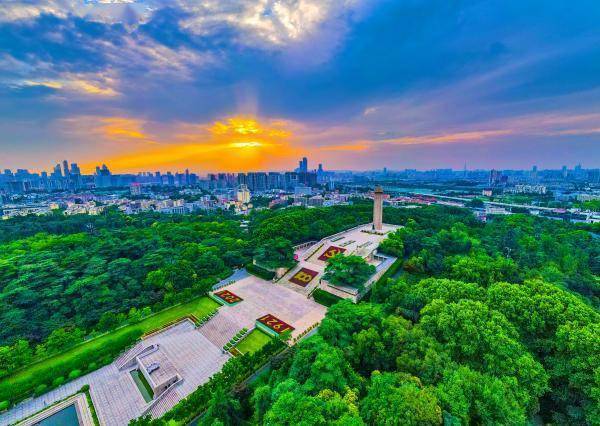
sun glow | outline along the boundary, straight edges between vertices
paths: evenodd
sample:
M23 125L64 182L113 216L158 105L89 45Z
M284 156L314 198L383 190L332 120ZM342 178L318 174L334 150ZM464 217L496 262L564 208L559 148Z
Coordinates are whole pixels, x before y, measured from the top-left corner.
M264 146L264 144L260 142L256 141L247 141L245 142L233 142L229 144L230 147L237 148L248 148L259 147Z
M221 170L226 171L257 170L265 168L274 161L289 161L300 153L292 144L293 134L286 121L263 119L247 116L233 116L207 124L185 123L175 123L164 128L151 137L145 129L151 124L124 118L100 119L102 132L105 140L114 142L118 138L123 149L120 154L101 160L117 171L133 171L142 168L153 168L160 169L175 168L183 164L187 167L195 167L204 170ZM153 145L146 144L142 147L131 142L140 141L152 141Z

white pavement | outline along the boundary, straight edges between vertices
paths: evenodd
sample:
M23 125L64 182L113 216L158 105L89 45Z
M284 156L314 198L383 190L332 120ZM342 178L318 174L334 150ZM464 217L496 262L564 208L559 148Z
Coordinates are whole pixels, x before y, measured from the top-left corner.
M317 286L341 297L348 297L350 295L320 284L327 262L318 258L333 246L344 249L344 255L356 255L364 258L377 268L377 272L372 278L377 278L390 267L395 259L381 256L384 261L375 259L371 255L383 240L387 237L387 233L397 230L401 226L384 224L381 232L372 232L372 224L365 224L325 238L303 249L302 253L298 253L298 259L299 263L277 282L277 285L290 289L307 297ZM313 279L304 287L290 281L303 267L317 273Z
M127 425L131 419L138 417L148 405L143 398L128 370L119 370L117 360L111 364L66 384L43 395L23 402L0 416L0 425L12 424L43 409L48 406L75 393L85 384L90 385L90 392L100 423L107 426L120 426ZM157 343L182 376L183 381L173 389L176 393L157 404L151 411L154 416L162 415L176 404L180 398L185 397L221 369L223 365L231 356L224 353L204 336L187 320L177 325L144 340L144 346Z
M220 350L241 328L254 328L255 320L269 313L295 328L291 336L295 337L312 325L321 321L327 312L325 307L288 288L251 275L225 287L245 300L233 306L222 306L214 317L202 327L196 329L191 322L185 321L145 339L126 355L119 356L113 363L66 384L39 397L24 401L0 416L0 426L9 425L40 411L46 407L75 393L88 383L90 392L101 426L126 426L132 418L139 417L148 407L131 376L129 369L119 370L120 365L136 351L157 343L180 374L183 380L172 388L150 411L153 417L159 417L196 389L222 368L231 355Z
M199 329L202 331L214 321L225 321L235 324L238 328L230 336L225 343L238 331L244 327L251 329L257 319L267 314L271 314L295 328L292 334L293 338L313 324L320 322L324 318L327 309L323 306L288 288L253 276L249 276L225 288L240 297L244 300L233 306L224 306L219 309L219 313L206 325Z

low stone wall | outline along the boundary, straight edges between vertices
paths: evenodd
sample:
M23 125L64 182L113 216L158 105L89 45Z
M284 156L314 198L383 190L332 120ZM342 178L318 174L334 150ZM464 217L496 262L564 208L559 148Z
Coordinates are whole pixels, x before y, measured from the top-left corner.
M32 426L37 424L43 420L72 405L75 405L80 426L94 426L94 421L91 412L89 408L87 399L84 393L78 393L30 417L18 423L17 426Z

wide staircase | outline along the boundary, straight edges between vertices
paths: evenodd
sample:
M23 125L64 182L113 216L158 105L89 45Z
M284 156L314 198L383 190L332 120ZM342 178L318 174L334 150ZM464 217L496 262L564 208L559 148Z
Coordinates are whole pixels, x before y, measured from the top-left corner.
M306 297L307 297L316 286L318 286L319 281L322 274L321 273L312 280L307 286L303 287L289 280L300 270L305 267L309 269L319 272L319 269L312 267L312 269L310 264L305 264L301 263L290 270L277 284L290 289Z
M243 325L230 316L226 314L224 309L221 309L216 315L200 328L197 330L212 343L220 348L230 341L233 336L245 326Z
M130 364L132 359L139 355L156 349L157 345L148 345L148 343L142 340L136 344L131 348L123 353L115 360L115 364L118 369L122 369L126 367Z
M166 392L156 404L151 408L150 412L151 418L158 418L168 411L178 403L182 398L177 389L177 385L175 385L166 391Z

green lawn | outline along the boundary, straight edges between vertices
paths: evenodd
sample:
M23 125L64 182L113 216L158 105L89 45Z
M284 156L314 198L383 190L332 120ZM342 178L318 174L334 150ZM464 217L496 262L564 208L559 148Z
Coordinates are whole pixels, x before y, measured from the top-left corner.
M138 388L144 399L148 404L153 398L153 393L152 389L150 385L146 379L140 371L141 370L131 370L131 374Z
M141 322L119 328L109 333L102 335L54 356L43 360L18 371L13 375L2 380L10 383L20 381L35 377L38 371L50 367L54 364L63 361L75 358L85 351L95 348L100 348L108 342L133 330L139 330L141 334L151 331L165 324L189 314L193 314L200 319L220 306L214 301L207 297L200 297L189 302L175 306L159 312L142 320Z
M235 347L242 353L253 353L261 348L271 340L271 337L262 331L258 329L254 329Z

